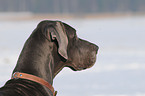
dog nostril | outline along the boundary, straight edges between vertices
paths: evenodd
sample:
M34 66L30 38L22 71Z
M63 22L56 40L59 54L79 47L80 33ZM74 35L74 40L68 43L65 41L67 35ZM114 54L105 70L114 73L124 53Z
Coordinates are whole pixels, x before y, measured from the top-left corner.
M83 68L83 70L87 69L88 68Z
M96 52L96 54L97 54L99 47L96 45L95 44L93 48Z

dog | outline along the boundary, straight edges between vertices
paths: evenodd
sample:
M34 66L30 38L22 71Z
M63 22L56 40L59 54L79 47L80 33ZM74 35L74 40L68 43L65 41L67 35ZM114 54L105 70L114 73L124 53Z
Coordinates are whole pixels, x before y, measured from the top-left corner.
M96 57L99 47L96 45L87 41L81 39L77 37L76 30L64 22L58 21L45 20L40 22L25 43L17 62L15 69L13 70L12 77L11 79L7 81L5 85L1 88L0 89L0 96L55 96L56 94L52 86L53 82L53 80L58 73L65 67L68 67L75 71L78 71L86 69L91 67L95 64L96 60Z

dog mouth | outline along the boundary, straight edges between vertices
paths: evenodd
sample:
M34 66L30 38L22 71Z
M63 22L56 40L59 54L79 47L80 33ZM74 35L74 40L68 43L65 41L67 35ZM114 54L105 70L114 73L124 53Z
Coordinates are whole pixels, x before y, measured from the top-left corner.
M87 68L78 67L72 66L70 66L68 67L74 71L79 71L87 69Z
M86 67L87 66L83 67L70 66L68 67L70 68L74 71L80 71L91 68L91 67L96 63L92 64Z

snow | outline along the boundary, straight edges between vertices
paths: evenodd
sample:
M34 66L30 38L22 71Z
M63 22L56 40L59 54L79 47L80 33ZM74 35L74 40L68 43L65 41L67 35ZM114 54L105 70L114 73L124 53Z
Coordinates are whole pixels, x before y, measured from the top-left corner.
M58 90L58 96L145 96L145 40L144 35L145 37L145 17L141 16L135 16L131 17L108 18L96 19L98 18L89 19L64 19L63 21L69 24L75 28L79 37L87 40L96 44L100 47L98 55L96 64L92 68L82 71L75 72L70 69L65 68L58 74L54 80L54 86L55 90ZM38 20L33 20L25 21L21 20L15 21L6 21L2 20L4 21L0 21L0 86L3 86L6 81L10 79L13 70L17 61L20 52L22 48L24 43L31 33L35 28L40 21Z

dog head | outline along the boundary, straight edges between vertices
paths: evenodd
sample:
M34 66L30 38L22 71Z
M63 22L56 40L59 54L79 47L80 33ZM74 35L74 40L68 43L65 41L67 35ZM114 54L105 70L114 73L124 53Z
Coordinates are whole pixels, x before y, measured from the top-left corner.
M77 37L76 30L67 24L63 23L63 24L65 27L65 28L68 38L69 43L68 44L68 58L69 56L67 63L68 61L67 66L70 67L72 69L78 71L76 70L81 70L89 68L94 65L94 64L96 60L96 55L98 50L98 46L96 46L96 45L89 42L81 39Z
M55 61L57 62L54 66L54 72L55 76L63 67L68 67L74 70L75 71L81 70L89 68L94 65L94 64L96 60L96 55L98 50L98 46L87 41L81 39L77 37L76 30L67 24L60 21L48 21L46 20L39 23L38 27L45 27L40 29L43 29L42 32L46 38L50 41L54 43L53 46L55 46L53 50L54 50L54 63Z

